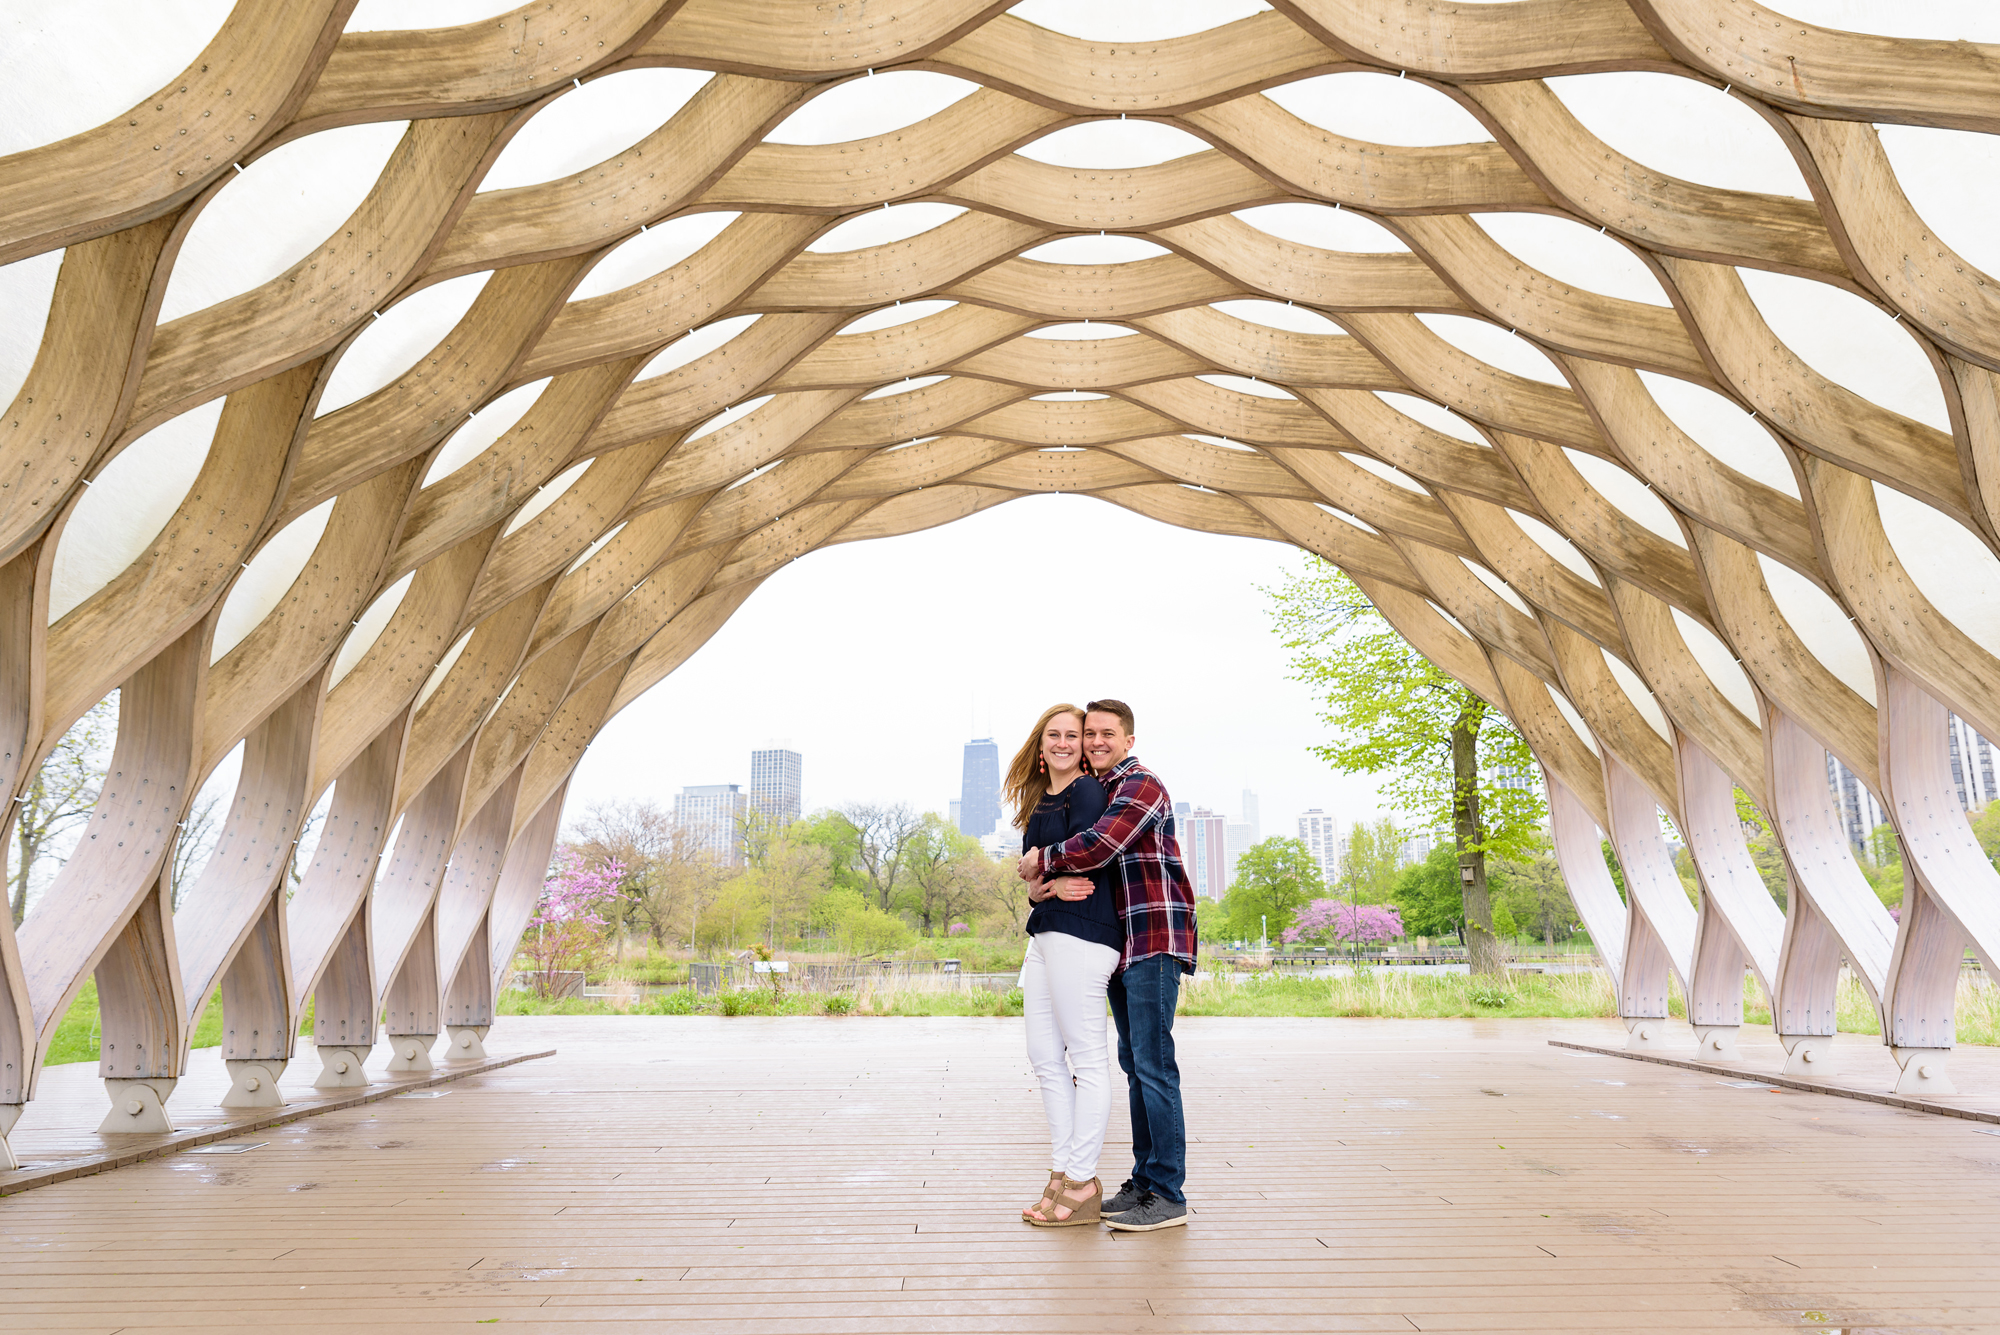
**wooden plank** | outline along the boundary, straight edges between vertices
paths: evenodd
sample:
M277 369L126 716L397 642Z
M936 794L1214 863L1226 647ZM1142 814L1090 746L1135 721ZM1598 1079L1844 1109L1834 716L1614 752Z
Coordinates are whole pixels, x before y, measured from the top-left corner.
M253 1324L346 1331L483 1323L540 1330L1089 1331L1485 1330L1768 1329L1774 1322L1977 1329L2000 1321L2000 1287L1987 1244L2000 1210L1975 1163L2000 1158L2000 1052L1976 1049L1954 1058L1966 1096L1935 1108L1884 1094L1894 1066L1872 1039L1837 1043L1837 1084L1766 1075L1784 1059L1768 1028L1745 1034L1743 1063L1700 1063L1680 1026L1666 1055L1625 1062L1592 1051L1624 1037L1616 1021L1181 1020L1176 1029L1190 1132L1190 1225L1155 1235L1027 1228L1015 1215L1040 1186L1045 1130L1018 1020L633 1018L514 1018L502 1032L554 1056L460 1080L445 1099L393 1099L410 1084L367 1090L372 1099L256 1131L207 1126L200 1133L266 1143L242 1156L171 1156L46 1186L0 1204L13 1249L0 1260L0 1305L23 1329L245 1330ZM1101 1170L1121 1177L1130 1145L1119 1110ZM197 1095L221 1064L202 1052L184 1080ZM70 1070L46 1075L51 1113ZM15 1135L32 1161L44 1130Z

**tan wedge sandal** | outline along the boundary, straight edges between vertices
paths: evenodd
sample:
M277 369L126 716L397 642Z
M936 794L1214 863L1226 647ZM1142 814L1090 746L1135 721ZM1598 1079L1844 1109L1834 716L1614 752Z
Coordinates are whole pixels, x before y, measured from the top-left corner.
M1026 1216L1027 1222L1038 1227L1065 1227L1100 1223L1103 1193L1100 1180L1094 1177L1085 1181L1070 1180L1065 1175L1061 1193L1046 1214L1036 1211ZM1066 1217L1056 1218L1056 1211L1064 1209L1071 1211ZM1074 1193L1087 1190L1087 1194L1079 1198Z
M1047 1185L1041 1198L1035 1206L1024 1208L1021 1212L1022 1220L1029 1221L1033 1216L1050 1214L1066 1180L1065 1174L1059 1171L1052 1171Z

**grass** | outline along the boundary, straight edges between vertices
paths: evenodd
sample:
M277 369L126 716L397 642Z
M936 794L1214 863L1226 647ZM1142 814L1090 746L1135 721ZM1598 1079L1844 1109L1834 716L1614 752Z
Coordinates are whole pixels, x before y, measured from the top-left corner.
M1213 975L1182 985L1180 1015L1231 1017L1517 1018L1611 1018L1618 1012L1608 975L1596 969L1574 974L1515 973L1502 985L1464 975L1421 974L1397 968L1366 969L1332 978L1261 973ZM521 989L502 992L496 1002L497 1015L605 1016L610 1015L1009 1017L1022 1015L1022 994L1018 987L1005 994L944 986L942 980L912 980L892 986L866 986L852 994L753 989L704 995L685 987L620 1006L598 998L545 1000ZM94 980L86 983L52 1038L46 1066L98 1060L99 1006ZM1957 1042L1970 1045L2000 1045L2000 988L1974 974L1959 980L1956 1004ZM1845 1033L1880 1034L1875 1008L1857 978L1843 972L1837 996L1838 1027ZM204 1008L191 1045L199 1049L220 1045L223 1016L219 989ZM1770 1025L1772 1018L1761 989L1746 974L1744 994L1746 1024ZM1675 1017L1686 1018L1685 1002L1675 986L1668 1007ZM311 1003L300 1032L312 1033Z
M865 987L857 993L828 993L789 991L779 994L762 988L703 994L686 987L622 1005L603 998L566 998L548 1001L521 989L504 991L495 1003L497 1015L574 1015L845 1016L1017 1016L1023 1013L1019 988L1004 995L977 988L960 990L915 985L894 987Z
M592 982L622 981L650 985L685 984L689 978L689 961L680 955L662 951L649 946L644 952L610 964L606 967L602 978L592 978Z
M1216 975L1183 986L1179 1014L1204 1016L1438 1018L1490 1017L1551 1018L1609 1018L1617 1016L1617 1002L1608 974L1596 969L1574 974L1515 973L1502 986L1465 975L1420 975L1393 968L1363 969L1356 974L1328 979L1268 974ZM1963 1045L2000 1045L2000 988L1976 975L1961 975L1956 991L1956 1038ZM1874 1004L1856 976L1843 972L1837 990L1837 1022L1840 1032L1876 1035L1881 1031ZM1747 973L1744 982L1744 1017L1747 1024L1771 1025L1771 1013L1762 990ZM1670 992L1669 1011L1685 1020L1685 1000L1676 984Z
M1397 968L1362 969L1352 974L1330 977L1218 974L1183 985L1179 1014L1196 1016L1293 1017L1467 1018L1496 1016L1582 1018L1617 1015L1616 999L1607 975L1594 970L1575 974L1515 974L1504 987L1465 975L1420 974Z
M1270 973L1219 973L1182 985L1179 1014L1230 1017L1515 1018L1615 1018L1618 1004L1607 973L1595 969L1574 973L1515 972L1502 983L1461 974L1420 974L1409 969L1367 968L1332 978ZM1023 1011L1020 989L1004 994L945 986L942 980L912 979L893 985L867 986L855 993L772 992L760 988L706 995L684 988L625 1005L574 998L550 1002L520 991L504 992L497 1008L502 1015L680 1015L1019 1016ZM1958 982L1957 1040L1969 1045L2000 1045L2000 988L1970 974ZM1843 973L1838 990L1837 1019L1842 1033L1880 1034L1874 1005L1856 977ZM1770 1012L1760 987L1746 974L1744 985L1745 1023L1770 1025ZM1677 985L1671 989L1669 1012L1685 1019L1686 1005Z

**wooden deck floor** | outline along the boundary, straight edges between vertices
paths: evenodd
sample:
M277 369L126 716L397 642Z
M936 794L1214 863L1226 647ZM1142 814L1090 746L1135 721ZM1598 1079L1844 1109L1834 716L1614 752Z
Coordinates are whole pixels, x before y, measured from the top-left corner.
M495 1052L555 1046L559 1056L460 1081L446 1098L386 1101L259 1132L243 1156L175 1156L0 1199L0 1329L80 1331L582 1330L725 1332L2000 1329L2000 1136L1980 1124L1546 1046L1548 1038L1613 1041L1616 1022L1183 1019L1179 1028L1191 1132L1191 1227L1148 1236L1028 1228L1015 1221L1045 1171L1045 1141L1017 1020L510 1019L493 1034ZM1116 1182L1130 1162L1119 1110L1104 1170Z

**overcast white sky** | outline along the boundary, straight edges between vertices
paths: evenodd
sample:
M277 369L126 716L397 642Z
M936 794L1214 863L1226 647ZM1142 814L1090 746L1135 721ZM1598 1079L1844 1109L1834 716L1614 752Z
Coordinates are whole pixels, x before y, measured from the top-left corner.
M1290 832L1298 811L1320 805L1347 820L1375 812L1373 783L1333 773L1305 749L1325 736L1308 691L1291 680L1258 585L1275 586L1302 558L1275 543L1180 530L1088 498L1056 495L1015 501L936 530L817 551L773 576L691 661L622 713L591 746L569 790L570 817L595 800L642 795L667 804L682 785L747 781L751 748L779 738L801 752L807 809L856 801L899 801L942 813L959 792L962 745L972 736L994 735L1009 756L1048 703L1114 694L1133 704L1139 723L1139 756L1160 773L1176 798L1236 815L1245 785L1259 793L1265 833ZM1079 565L1105 571L1092 585L1074 579Z

